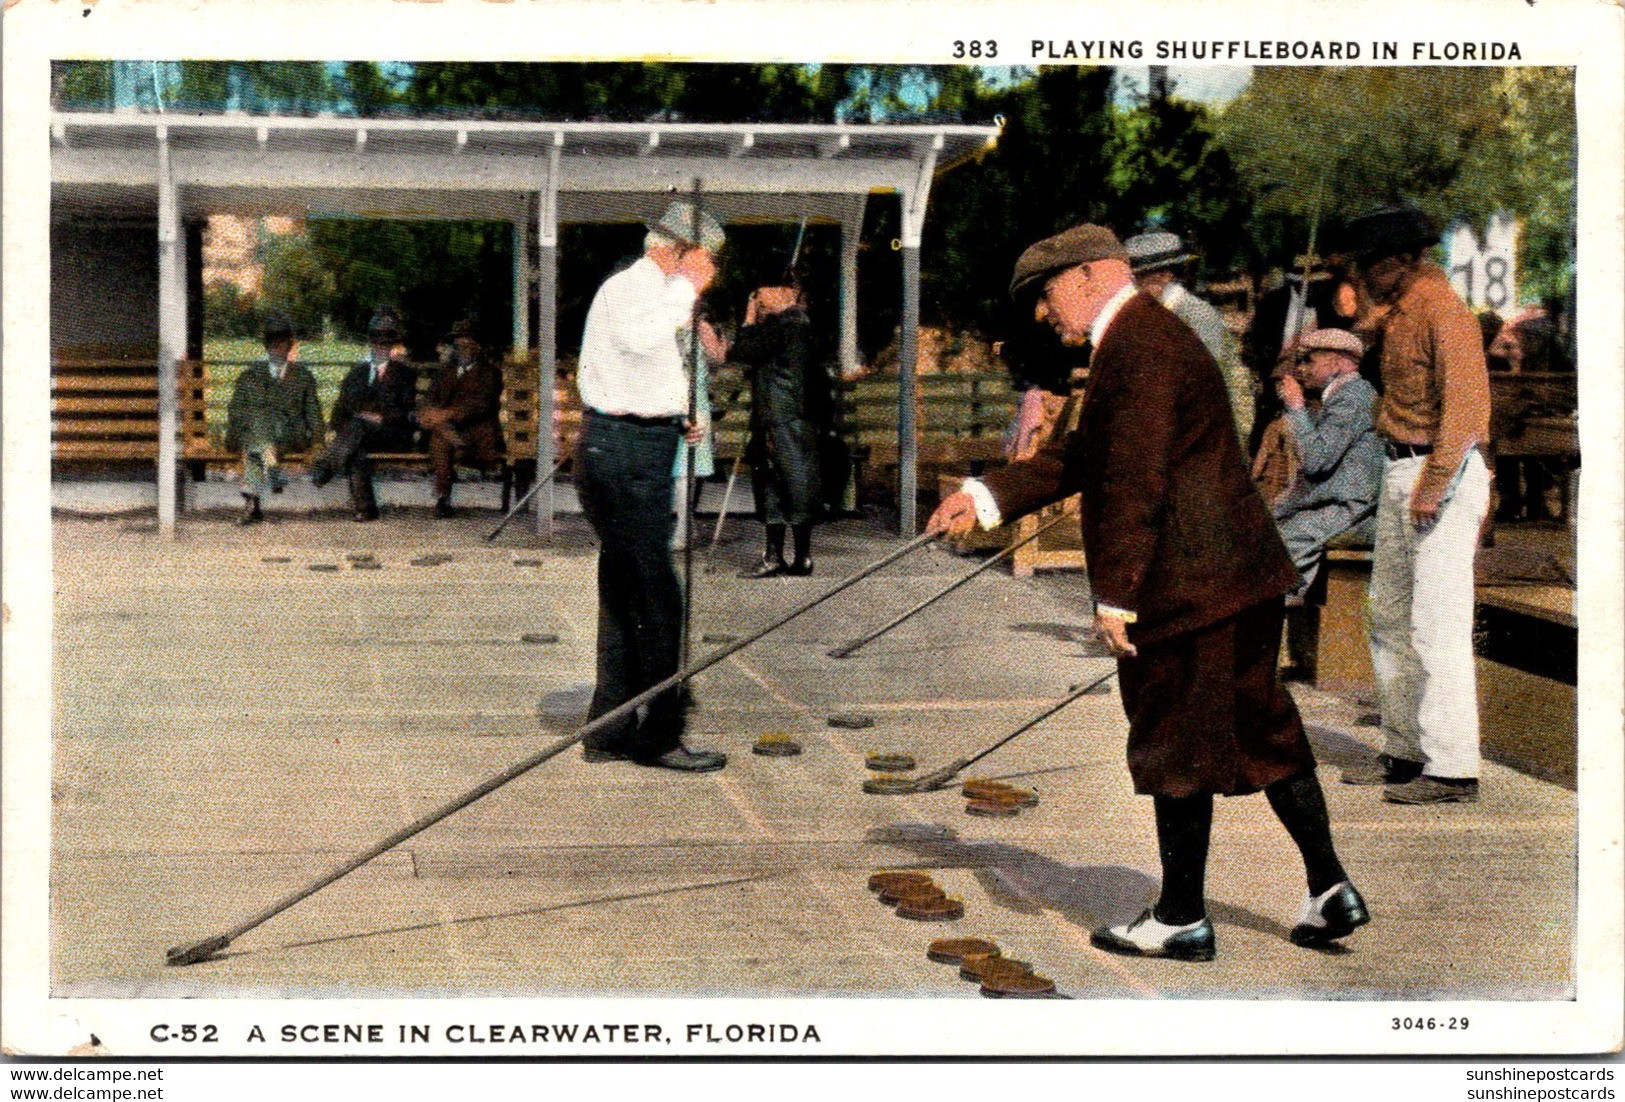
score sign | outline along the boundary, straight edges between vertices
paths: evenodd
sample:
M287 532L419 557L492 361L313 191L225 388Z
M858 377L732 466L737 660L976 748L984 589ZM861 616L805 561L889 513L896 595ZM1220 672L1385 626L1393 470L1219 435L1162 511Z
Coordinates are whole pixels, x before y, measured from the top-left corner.
M1447 229L1443 241L1449 278L1453 287L1472 308L1504 311L1515 307L1518 302L1516 260L1521 223L1504 211L1491 216L1482 242L1467 224L1457 221Z

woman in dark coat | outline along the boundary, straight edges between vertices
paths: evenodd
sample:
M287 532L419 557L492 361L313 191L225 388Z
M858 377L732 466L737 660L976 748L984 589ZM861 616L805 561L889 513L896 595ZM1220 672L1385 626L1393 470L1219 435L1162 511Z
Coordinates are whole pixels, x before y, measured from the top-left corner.
M745 366L751 385L750 435L745 454L751 465L756 508L766 527L766 547L760 563L741 574L745 577L807 576L814 570L810 550L811 529L822 509L819 449L820 435L833 419L833 398L829 378L815 352L811 324L798 288L766 285L751 295L743 325L730 351L730 359ZM794 538L794 560L786 563L784 553L787 526Z

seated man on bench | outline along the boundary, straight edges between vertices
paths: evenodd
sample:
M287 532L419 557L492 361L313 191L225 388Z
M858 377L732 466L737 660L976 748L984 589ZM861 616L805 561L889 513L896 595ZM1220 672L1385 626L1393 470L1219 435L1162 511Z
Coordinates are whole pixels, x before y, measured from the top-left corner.
M1303 580L1293 595L1301 599L1315 579L1328 541L1360 526L1372 530L1384 465L1384 447L1373 426L1378 394L1358 372L1364 344L1353 333L1338 329L1318 329L1304 334L1299 340L1295 370L1278 378L1277 393L1284 407L1282 417L1298 462L1295 479L1272 504L1272 511L1288 551ZM1321 392L1319 411L1309 411L1304 391Z
M323 438L323 422L313 373L295 361L296 340L291 322L282 314L267 315L264 331L265 362L250 365L237 378L228 407L226 448L243 452L243 511L237 522L240 526L261 522L261 501L267 487L278 493L286 482L279 465L280 454L304 451Z
M333 439L311 464L312 481L320 488L340 473L347 474L355 521L375 521L379 515L374 491L369 452L408 451L414 447L417 390L415 369L405 360L399 319L391 307L379 307L369 323L369 359L355 365L342 380L332 415Z
M501 462L504 442L500 421L500 412L503 378L501 367L486 354L477 336L473 318L458 319L447 336L449 351L430 384L425 406L419 415L419 423L428 436L428 449L434 474L435 518L444 519L455 515L450 500L457 458L486 469Z

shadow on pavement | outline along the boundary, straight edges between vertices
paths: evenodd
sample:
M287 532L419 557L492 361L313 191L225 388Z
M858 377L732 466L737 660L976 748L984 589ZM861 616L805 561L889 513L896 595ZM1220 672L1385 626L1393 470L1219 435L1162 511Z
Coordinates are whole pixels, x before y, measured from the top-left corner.
M993 902L1021 914L1034 914L1050 909L1081 929L1090 930L1135 919L1156 897L1159 880L1141 870L1119 865L1068 865L1026 849L1001 842L963 841L953 829L934 824L912 823L875 828L867 833L866 841L902 847L916 854L923 864L971 869ZM1209 914L1216 924L1242 927L1285 940L1290 930L1281 923L1243 908L1209 900Z

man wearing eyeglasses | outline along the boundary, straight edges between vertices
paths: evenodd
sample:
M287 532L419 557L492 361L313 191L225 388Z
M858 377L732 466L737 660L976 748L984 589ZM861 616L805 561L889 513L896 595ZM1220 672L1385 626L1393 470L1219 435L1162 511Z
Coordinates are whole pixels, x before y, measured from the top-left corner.
M648 229L642 258L604 281L588 310L579 360L578 387L585 411L576 456L582 507L599 540L598 581L597 678L588 718L597 719L679 671L683 593L670 556L674 525L671 482L677 451L685 437L697 444L703 429L688 422L691 383L680 353L679 335L691 331L696 301L715 276L714 256L724 245L724 228L713 218L678 200ZM688 749L683 741L686 724L681 692L673 689L659 695L645 709L583 742L583 757L592 762L633 761L646 766L693 773L722 769L728 758L721 752Z
M1316 329L1300 336L1295 369L1278 377L1276 385L1291 446L1297 459L1295 479L1271 507L1284 541L1302 580L1295 592L1300 595L1314 583L1327 542L1352 530L1372 528L1382 476L1385 451L1372 419L1379 399L1373 387L1358 372L1365 345L1357 335L1341 329ZM1320 396L1319 408L1311 409L1305 394Z
M1215 956L1215 932L1205 910L1204 882L1214 796L1263 792L1303 856L1309 889L1289 938L1300 945L1322 944L1346 936L1370 918L1333 848L1326 806L1300 716L1276 675L1286 593L1299 579L1244 463L1223 376L1195 334L1154 297L1136 290L1124 247L1107 228L1083 224L1030 247L1016 263L1011 294L1036 293L1035 317L1052 325L1066 345L1094 345L1077 429L944 499L927 526L952 535L989 527L1081 492L1083 537L1098 634L1116 657L1128 729L1127 761L1136 792L1153 797L1163 877L1159 898L1137 920L1095 931L1091 943L1108 952L1196 961Z

